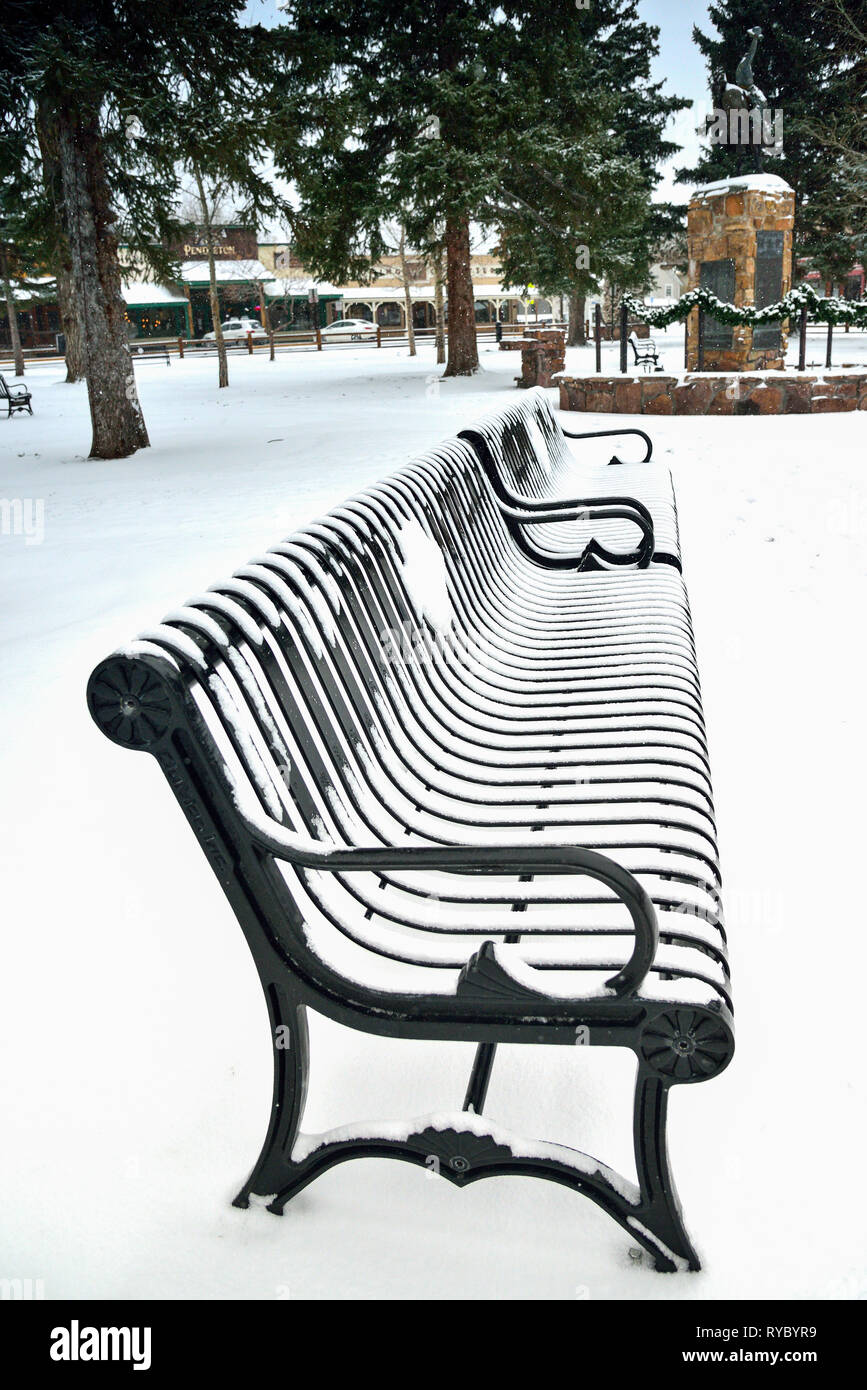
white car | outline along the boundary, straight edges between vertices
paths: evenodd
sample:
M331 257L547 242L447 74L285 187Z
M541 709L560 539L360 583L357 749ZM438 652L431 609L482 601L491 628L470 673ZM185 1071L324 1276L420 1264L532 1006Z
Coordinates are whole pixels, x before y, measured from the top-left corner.
M336 319L321 330L321 337L342 337L357 341L377 335L377 325L367 320L351 318Z
M239 317L227 320L221 326L224 340L228 343L246 343L248 333L253 334L255 338L264 336L264 331L261 324L256 320L246 317ZM216 341L216 330L203 335L201 343L207 343Z

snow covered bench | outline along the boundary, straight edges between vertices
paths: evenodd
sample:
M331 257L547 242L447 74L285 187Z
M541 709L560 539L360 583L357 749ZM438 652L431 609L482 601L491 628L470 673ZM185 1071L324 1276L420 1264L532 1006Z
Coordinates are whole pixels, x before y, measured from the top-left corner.
M134 361L141 358L161 358L167 365L171 366L171 358L168 343L161 341L155 341L151 342L145 341L130 341L129 350Z
M0 402L5 401L7 408L7 418L11 418L13 413L27 411L32 417L32 396L24 384L17 384L9 385L4 376L0 373Z
M562 430L542 389L537 389L480 420L460 435L472 444L502 503L547 512L557 505L563 508L597 507L629 497L652 519L655 538L652 560L682 568L676 504L670 469L652 460L652 439L642 430L633 428L577 433ZM623 514L602 520L588 514L528 532L536 546L550 556L573 555L592 540L608 552L602 566L627 562L636 542L635 525ZM644 460L625 464L616 454L607 464L582 459L572 451L568 442L629 435L639 436L645 446Z
M645 371L649 371L652 365L655 371L661 369L656 341L649 337L640 342L634 332L629 335L628 340L633 352L636 366L640 365L644 367Z
M468 442L453 439L265 553L96 666L88 686L88 706L99 728L118 745L155 755L245 934L264 989L274 1045L274 1102L263 1148L235 1203L244 1207L255 1193L276 1213L317 1175L351 1157L394 1157L425 1167L460 1186L497 1173L543 1176L589 1196L666 1270L699 1267L681 1216L666 1153L666 1108L670 1086L712 1078L728 1064L734 1044L708 761L689 612L682 577L671 565L607 573L567 570L519 548ZM637 1185L578 1149L518 1138L482 1115L499 1043L628 1048L636 1055L634 1130ZM361 1122L318 1136L301 1132L308 1071L308 1008L350 1027L395 1038L468 1041L478 1045L462 1108L406 1121Z

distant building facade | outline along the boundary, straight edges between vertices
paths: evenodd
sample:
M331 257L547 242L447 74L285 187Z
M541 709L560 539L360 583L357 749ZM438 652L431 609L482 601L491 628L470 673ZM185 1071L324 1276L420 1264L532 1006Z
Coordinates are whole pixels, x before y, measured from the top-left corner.
M405 296L399 255L386 255L374 266L365 282L354 280L338 286L315 279L300 262L288 242L259 242L256 231L238 223L215 228L215 267L221 319L244 315L276 330L321 328L341 316L361 318L385 327L405 328ZM169 250L179 266L176 281L158 284L146 264L127 247L120 248L125 319L130 339L198 338L213 329L207 247L193 229ZM501 284L499 262L492 252L476 252L470 258L477 324L544 322L564 315L564 303ZM412 251L406 255L413 323L419 329L435 327L436 284L432 265ZM53 347L61 325L56 302L30 302L17 291L21 306L18 320L26 347ZM0 321L0 344L8 337L8 325ZM443 285L446 318L449 309Z
M672 263L656 262L651 267L651 287L645 297L646 301L653 304L679 300L686 288L687 282L687 274L681 271Z
M366 281L350 280L339 286L323 286L310 279L288 243L266 243L259 246L260 259L270 267L278 284L283 279L291 289L296 285L302 293L318 288L320 302L325 296L332 306L325 323L339 316L359 318L387 327L405 327L405 295L399 255L385 255L373 267ZM471 256L471 272L475 293L476 322L480 323L519 322L525 311L519 292L501 284L497 257L490 253L480 252ZM414 328L434 327L436 287L433 268L425 259L412 252L407 252L407 268ZM272 315L272 323L276 327L275 317L288 318L287 306ZM269 288L269 304L280 298ZM551 312L551 306L545 301L539 312Z

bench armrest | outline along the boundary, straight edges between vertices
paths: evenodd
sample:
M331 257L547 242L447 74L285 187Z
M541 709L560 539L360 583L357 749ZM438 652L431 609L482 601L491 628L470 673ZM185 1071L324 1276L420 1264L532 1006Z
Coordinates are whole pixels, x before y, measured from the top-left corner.
M561 426L561 432L569 439L586 439L608 437L620 435L636 435L645 441L645 457L639 462L648 462L652 458L653 450L653 443L649 435L641 429L635 428L629 428L597 431L591 432L574 432L567 430ZM621 464L625 462L615 455L610 461L611 464Z
M612 566L634 566L647 569L653 557L655 542L654 529L651 515L646 507L633 499L612 497L592 500L579 505L540 511L529 511L499 504L502 515L511 527L544 525L572 520L591 522L622 519L631 522L641 532L641 539L635 549L625 554L612 552L593 537L580 554L548 555L534 547L525 535L521 537L521 546L534 561L549 568L572 568L580 564L589 555L599 556Z
M619 999L633 994L640 988L654 960L658 939L658 926L655 909L649 895L634 876L616 862L596 852L573 846L508 846L415 845L379 847L356 847L324 844L301 837L257 816L255 820L238 806L246 830L261 848L297 867L327 872L432 870L474 874L532 873L577 874L595 879L612 890L629 911L636 936L631 959L605 984Z
M574 567L582 562L589 551L603 557L609 565L637 565L641 568L648 566L653 556L654 536L652 516L647 508L635 499L622 497L596 497L589 499L537 499L525 497L515 492L504 480L494 459L487 441L477 429L460 431L459 437L471 445L502 514L511 526L552 523L578 519L589 521L623 518L632 521L643 534L636 550L624 556L609 551L593 539L581 555L561 556L554 561L533 546L523 536L520 543L530 557L542 565L559 568ZM640 431L633 431L642 434L652 449L648 437ZM616 434L623 431L601 432Z

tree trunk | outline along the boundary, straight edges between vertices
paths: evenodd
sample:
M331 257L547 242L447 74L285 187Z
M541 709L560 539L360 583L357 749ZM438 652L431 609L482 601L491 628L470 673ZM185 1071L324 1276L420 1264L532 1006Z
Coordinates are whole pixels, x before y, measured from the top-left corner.
M567 346L582 346L586 344L585 314L586 308L586 296L572 293L569 297L569 324Z
M14 364L14 374L22 377L25 373L25 366L17 319L17 308L11 283L9 277L8 254L7 249L4 245L0 250L0 273L2 277Z
M404 228L402 224L399 246L400 265L404 291L404 303L410 356L416 356L416 346L413 319L413 314L406 256L406 237Z
M81 324L75 301L70 250L67 238L63 230L63 193L56 120L44 106L38 106L36 114L36 131L41 154L43 183L54 215L54 253L53 260L58 290L58 304L62 329L66 343L65 357L67 370L66 383L73 383L85 377L84 349Z
M260 298L262 321L262 326L265 333L270 335L272 326L271 324L270 309L266 297L263 283L259 281L256 286Z
M445 335L444 297L443 288L444 279L443 268L443 255L442 250L438 249L434 268L435 280L435 326L436 360L437 364L444 364L446 360Z
M192 166L203 215L209 272L209 297L218 358L218 388L224 388L229 386L227 355L221 324L214 253L211 211L202 177L198 166Z
M79 317L75 310L74 293L72 282L70 264L66 263L58 265L56 276L61 327L65 337L66 383L73 383L85 378L84 348Z
M469 218L465 216L456 217L450 214L446 220L445 240L447 263L448 329L448 358L444 377L473 375L479 369L475 322L474 291L471 276Z
M98 115L80 113L67 104L57 114L58 148L63 195L63 219L71 256L71 278L83 332L84 358L93 433L90 457L107 459L126 457L150 445L137 393L125 324L125 308L120 289L121 281L114 224L104 166Z

